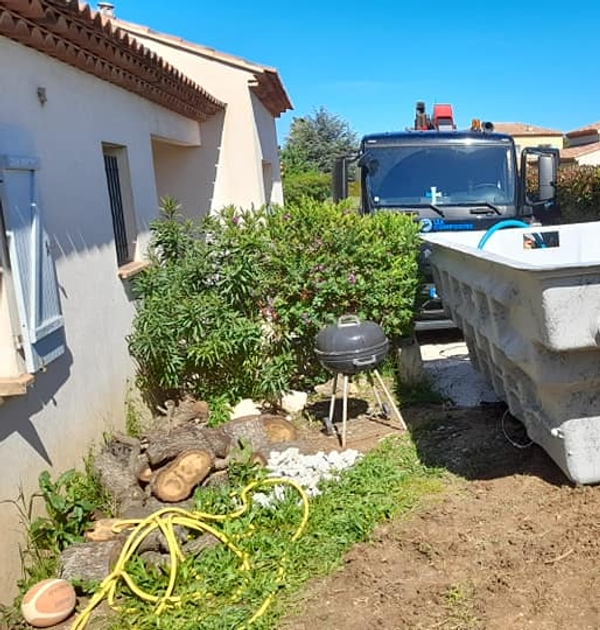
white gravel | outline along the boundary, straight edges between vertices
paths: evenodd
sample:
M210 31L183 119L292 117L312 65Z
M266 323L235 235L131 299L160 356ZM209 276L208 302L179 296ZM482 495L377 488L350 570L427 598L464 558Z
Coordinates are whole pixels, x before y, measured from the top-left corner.
M337 479L342 471L352 466L361 458L362 454L352 448L341 452L335 451L328 453L320 451L316 454L302 455L298 448L292 447L280 452L272 451L267 462L268 478L280 477L292 479L302 486L310 498L320 494L318 486L321 481L326 480ZM272 506L276 502L282 499L284 495L284 486L276 486L270 493L255 493L252 499L264 507Z

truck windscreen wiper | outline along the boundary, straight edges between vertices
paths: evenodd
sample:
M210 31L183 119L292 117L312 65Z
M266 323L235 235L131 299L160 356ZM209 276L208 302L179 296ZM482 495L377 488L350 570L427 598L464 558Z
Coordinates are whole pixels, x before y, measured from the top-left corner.
M393 207L405 208L410 209L418 208L429 207L441 217L443 218L446 216L440 207L434 204L430 203L418 203L416 204L393 204Z
M500 209L495 205L487 201L482 201L477 203L477 205L486 207L494 211L496 214L501 215L502 213ZM471 208L469 212L472 214L489 214L481 208Z
M425 204L437 213L440 217L444 217L445 216L444 213L439 207L432 203Z

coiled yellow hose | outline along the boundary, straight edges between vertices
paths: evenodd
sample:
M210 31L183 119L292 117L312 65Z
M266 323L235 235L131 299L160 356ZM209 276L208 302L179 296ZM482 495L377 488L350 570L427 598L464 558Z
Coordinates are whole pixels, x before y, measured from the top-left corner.
M240 560L240 571L250 571L251 565L247 553L241 549L225 534L210 524L210 522L222 522L238 518L247 512L251 505L250 493L259 487L277 485L290 485L300 494L302 505L302 518L291 540L296 541L301 535L307 523L309 515L309 499L302 486L293 480L284 478L270 478L249 483L239 494L241 506L229 514L219 515L196 511L190 512L177 508L164 508L144 519L120 521L113 526L115 533L130 527L134 527L124 546L112 572L104 579L86 607L78 616L71 627L71 630L82 630L88 622L92 611L106 598L109 605L116 610L115 597L121 579L136 596L145 601L156 604L155 614L160 615L167 605L178 605L182 599L174 594L178 564L184 557L176 537L174 527L179 526L195 531L210 533L228 547ZM168 584L164 593L160 596L150 594L139 588L125 570L125 566L143 540L156 528L161 531L167 543L170 557L170 571ZM245 629L263 615L271 604L275 593L270 593L250 619L241 626L239 630ZM285 572L285 552L281 557L276 576L276 581L281 582Z

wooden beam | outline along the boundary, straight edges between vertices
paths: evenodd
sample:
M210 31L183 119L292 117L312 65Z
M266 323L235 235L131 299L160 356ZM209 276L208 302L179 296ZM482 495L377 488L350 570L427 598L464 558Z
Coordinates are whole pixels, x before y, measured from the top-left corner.
M14 396L26 394L29 386L33 384L35 376L31 374L23 374L13 377L0 377L0 396L4 397L7 396Z

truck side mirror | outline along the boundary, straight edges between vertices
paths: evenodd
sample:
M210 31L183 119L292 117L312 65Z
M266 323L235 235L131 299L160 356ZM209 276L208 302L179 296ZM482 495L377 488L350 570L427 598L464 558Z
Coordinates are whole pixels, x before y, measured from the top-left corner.
M555 200L556 196L556 185L559 156L559 149L540 147L527 147L522 151L521 158L521 174L523 185L523 201L532 206L538 206L545 205ZM530 197L526 189L527 178L528 171L534 167L538 167L536 173L537 187L535 191L530 191L533 195Z
M538 173L539 201L545 202L554 199L556 192L557 165L556 160L553 155L544 154L539 156L538 161Z

